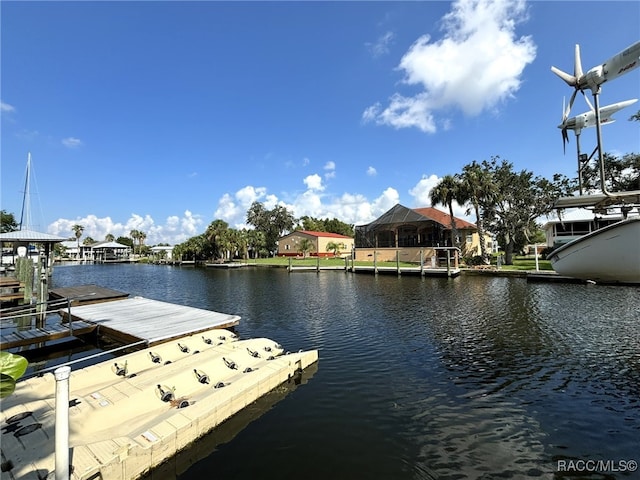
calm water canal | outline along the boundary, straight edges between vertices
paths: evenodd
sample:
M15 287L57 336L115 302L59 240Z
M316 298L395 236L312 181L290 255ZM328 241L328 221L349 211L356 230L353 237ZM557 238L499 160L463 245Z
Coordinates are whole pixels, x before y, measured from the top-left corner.
M280 342L287 350L320 349L320 362L300 387L280 390L250 408L149 478L210 479L412 479L639 478L633 467L640 459L640 288L527 282L521 279L478 277L444 279L327 272L287 273L284 269L254 268L227 270L138 265L56 266L52 281L53 287L95 284L150 298L240 315L242 319L237 331L241 337L265 336Z

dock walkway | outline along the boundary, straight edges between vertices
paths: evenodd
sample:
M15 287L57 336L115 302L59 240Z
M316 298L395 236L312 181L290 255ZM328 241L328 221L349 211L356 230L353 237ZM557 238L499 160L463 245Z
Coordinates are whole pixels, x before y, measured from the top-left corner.
M96 296L75 297L87 301L102 298L98 303L85 303L61 306L57 312L65 323L51 324L47 323L36 328L19 328L15 326L3 326L0 332L0 350L42 343L67 337L75 337L94 332L127 344L143 341L150 346L203 331L218 328L231 328L239 324L239 316L148 299L140 297L128 298L121 298L122 293L113 291L117 294L110 297L120 299L105 301L103 292ZM86 292L86 288L77 287L78 291L57 292L66 294Z
M72 320L80 320L97 326L99 334L108 336L127 343L145 340L149 346L165 342L169 340L216 328L230 328L239 324L240 316L222 313L139 297L134 297L126 299L71 307L70 312ZM68 309L61 309L59 314L67 319L69 315Z
M24 330L18 330L4 334L4 328L0 338L0 350L7 350L12 348L25 346L68 337L82 335L90 333L96 329L97 325L91 324L81 321L73 321L71 326L59 324L51 325L46 325L41 328L35 328Z

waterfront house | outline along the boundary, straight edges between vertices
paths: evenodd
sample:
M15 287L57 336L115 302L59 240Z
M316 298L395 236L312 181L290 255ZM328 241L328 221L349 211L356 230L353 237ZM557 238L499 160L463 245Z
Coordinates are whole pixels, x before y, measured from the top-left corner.
M66 257L89 262L120 261L124 261L129 259L132 250L129 246L121 244L117 242L99 242L86 245L80 244L79 252L77 242L73 240L69 240L60 242L64 248Z
M591 218L577 218L577 213L574 218L568 217L561 220L553 220L546 223L543 227L545 234L547 247L551 247L555 249L567 243L591 232L622 220L623 216L611 216L606 218L595 216Z
M298 230L282 237L278 241L278 256L297 256L302 255L301 245L303 240L309 240L311 248L305 253L311 256L324 257L329 257L351 255L354 245L354 239L351 237L335 233L302 230ZM327 250L331 243L335 244L339 247L337 252L333 250Z
M173 256L173 246L155 246L150 248L152 253L155 258L165 261L172 261L173 259L172 254Z
M446 255L446 250L455 251L463 257L472 257L480 254L480 243L476 225L462 219L454 217L458 234L457 243L460 249L459 253L451 241L451 216L443 211L430 207L411 209L400 204L396 205L370 224L355 226L355 255L358 260L368 260L375 255L378 261L388 261L419 262L427 259L435 264L439 255ZM493 240L489 234L485 234L485 242L488 252L492 251Z

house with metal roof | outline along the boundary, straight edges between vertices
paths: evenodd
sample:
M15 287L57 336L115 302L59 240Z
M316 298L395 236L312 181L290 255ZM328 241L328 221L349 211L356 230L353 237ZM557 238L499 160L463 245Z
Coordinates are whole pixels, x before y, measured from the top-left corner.
M366 260L375 254L378 261L394 261L399 259L406 262L420 262L437 258L440 253L447 250L456 251L456 256L470 257L480 254L479 239L476 225L460 218L454 217L458 238L452 239L452 220L450 215L433 207L410 209L399 203L371 223L355 227L355 250L357 259ZM491 252L492 240L490 235L485 236L487 248Z
M351 255L354 245L354 238L335 233L303 230L298 230L282 237L278 241L278 256L299 256L303 255L302 248L303 240L309 241L311 247L309 251L304 252L304 254L316 257L329 257ZM329 248L333 244L338 247L337 251Z

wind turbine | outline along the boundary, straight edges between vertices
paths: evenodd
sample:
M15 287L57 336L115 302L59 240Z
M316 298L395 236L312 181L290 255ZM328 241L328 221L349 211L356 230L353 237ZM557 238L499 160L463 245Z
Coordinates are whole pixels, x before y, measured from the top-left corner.
M574 88L568 107L563 113L563 124L567 119L578 91L584 94L584 90L591 89L595 107L593 108L597 139L597 147L599 154L601 184L602 192L608 196L613 196L606 189L601 133L601 123L599 101L599 96L602 84L619 77L640 66L640 40L612 57L603 63L592 68L585 73L582 69L579 44L575 46L574 69L573 76L553 66L551 70L569 85Z
M580 193L582 195L582 168L592 157L595 153L598 147L592 152L591 156L582 155L580 147L580 135L583 128L588 128L596 126L596 113L592 106L590 111L581 114L571 118L566 118L564 106L563 107L563 122L557 127L562 130L563 144L563 149L569 141L568 130L573 130L576 137L578 165L578 174ZM617 112L622 109L637 102L638 98L615 103L601 108L599 112L601 126L615 122L612 116Z
M584 94L584 90L590 89L593 95L599 94L601 85L618 77L640 66L640 40L601 64L592 68L583 74L580 53L580 49L579 45L575 44L574 72L573 76L553 66L552 65L551 70L569 85L575 89L570 100L565 116L567 117L576 95L579 90Z

